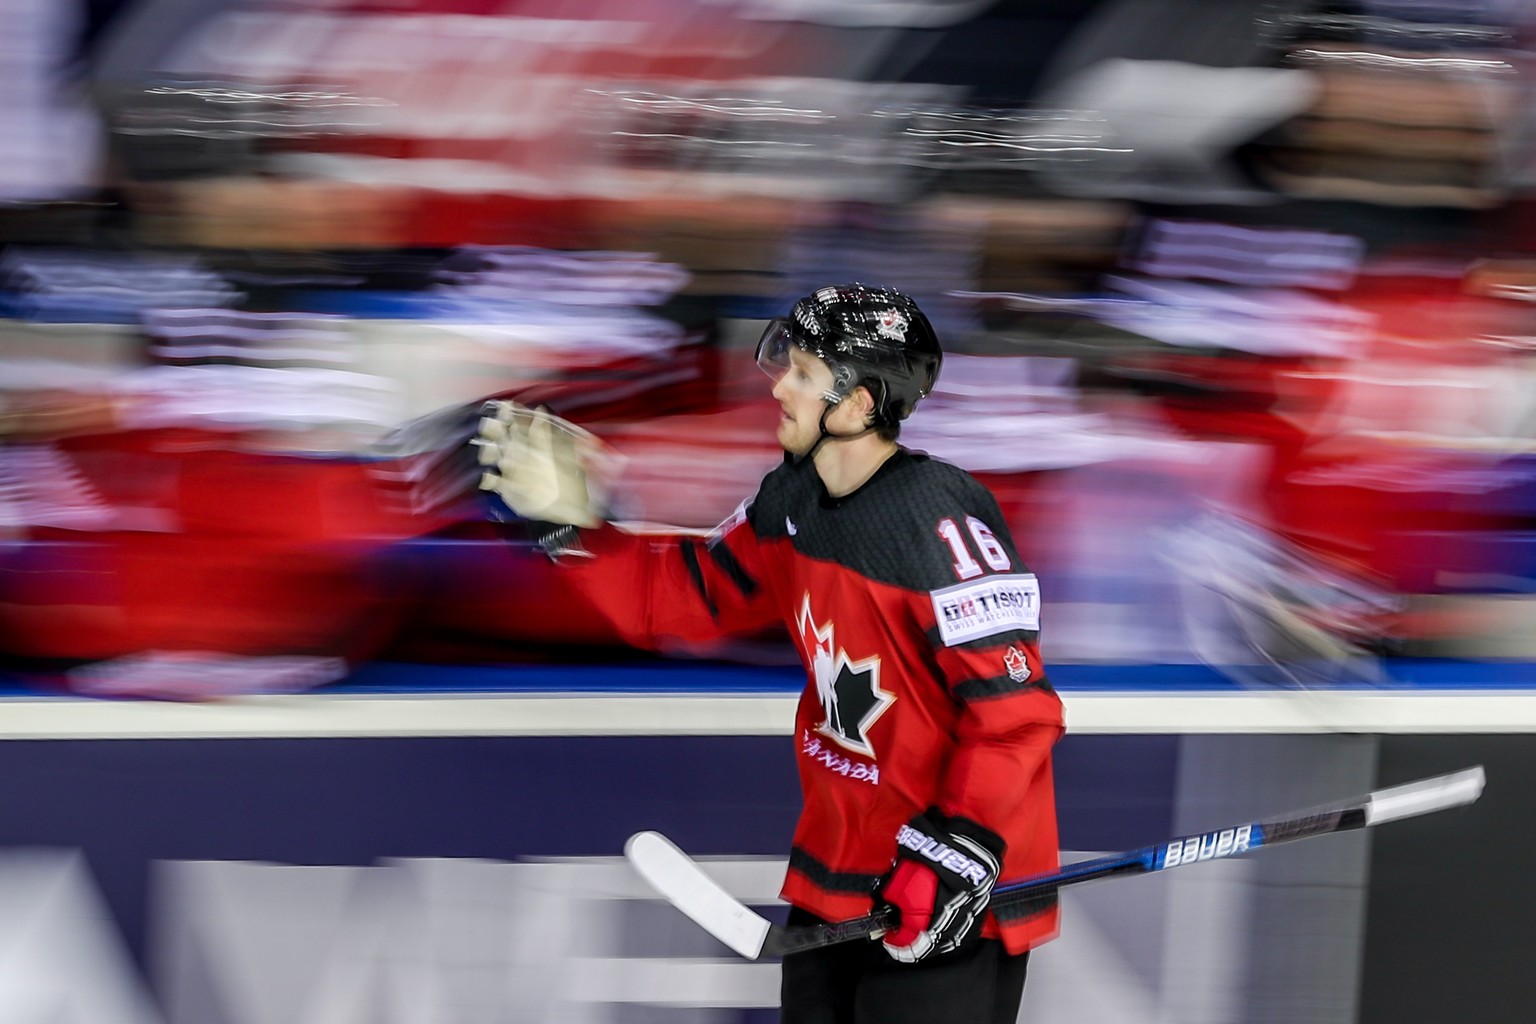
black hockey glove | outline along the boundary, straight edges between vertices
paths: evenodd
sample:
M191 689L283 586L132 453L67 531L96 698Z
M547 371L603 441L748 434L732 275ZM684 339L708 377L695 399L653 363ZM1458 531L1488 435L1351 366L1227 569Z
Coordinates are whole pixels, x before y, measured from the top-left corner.
M930 955L947 953L959 947L985 909L1000 870L1006 843L994 833L969 819L943 816L936 808L930 808L897 831L897 855L892 869L883 877L875 893L878 900L895 908L901 917L897 928L883 937L885 951L897 961L916 962Z

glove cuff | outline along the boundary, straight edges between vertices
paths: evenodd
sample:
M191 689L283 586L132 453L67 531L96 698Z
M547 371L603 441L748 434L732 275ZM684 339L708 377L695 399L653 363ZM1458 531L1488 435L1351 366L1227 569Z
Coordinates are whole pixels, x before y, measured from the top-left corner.
M569 524L555 524L534 521L530 523L538 545L550 560L557 562L567 558L589 558L593 556L582 546L580 531L577 526Z
M972 819L957 815L945 815L935 807L929 809L924 816L931 818L944 829L954 835L972 840L993 855L999 864L1003 861L1007 848L1007 843L1000 835Z
M589 558L593 556L583 547L580 530L577 526L520 517L510 510L499 496L485 493L483 500L489 519L502 525L505 539L516 545L530 544L540 550L552 561L558 562L567 558Z

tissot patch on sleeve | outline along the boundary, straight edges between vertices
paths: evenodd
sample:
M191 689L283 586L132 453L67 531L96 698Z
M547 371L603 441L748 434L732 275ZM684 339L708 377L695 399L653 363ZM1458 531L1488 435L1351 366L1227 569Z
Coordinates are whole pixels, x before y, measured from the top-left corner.
M991 576L930 592L940 637L947 647L984 637L1016 630L1038 630L1040 601L1038 581L1033 574Z

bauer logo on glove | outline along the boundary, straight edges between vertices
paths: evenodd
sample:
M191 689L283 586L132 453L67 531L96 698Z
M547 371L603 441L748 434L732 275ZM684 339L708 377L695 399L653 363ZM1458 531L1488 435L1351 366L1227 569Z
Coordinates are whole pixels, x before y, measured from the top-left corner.
M903 825L896 836L898 845L922 856L947 869L975 887L990 884L993 873L989 865L968 856L944 842L908 825Z
M532 409L511 401L487 402L474 440L482 472L479 488L496 494L513 513L521 518L564 526L590 527L600 523L606 503L606 482L612 473L616 457L595 436L541 408Z

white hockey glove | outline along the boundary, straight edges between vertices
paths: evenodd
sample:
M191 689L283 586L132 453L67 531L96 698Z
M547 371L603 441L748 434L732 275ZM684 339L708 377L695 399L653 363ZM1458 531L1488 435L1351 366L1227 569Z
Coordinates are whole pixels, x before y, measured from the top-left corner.
M900 916L898 927L884 936L882 942L887 954L900 962L915 962L934 954L944 954L959 948L985 910L1000 871L1005 842L993 832L967 819L946 817L933 807L898 830L896 862L875 890L877 899L895 908Z
M515 515L527 520L559 526L589 527L599 524L604 495L597 479L590 471L594 462L606 457L602 444L593 435L541 408L535 410L511 401L487 402L474 441L482 471L479 488L496 494Z

